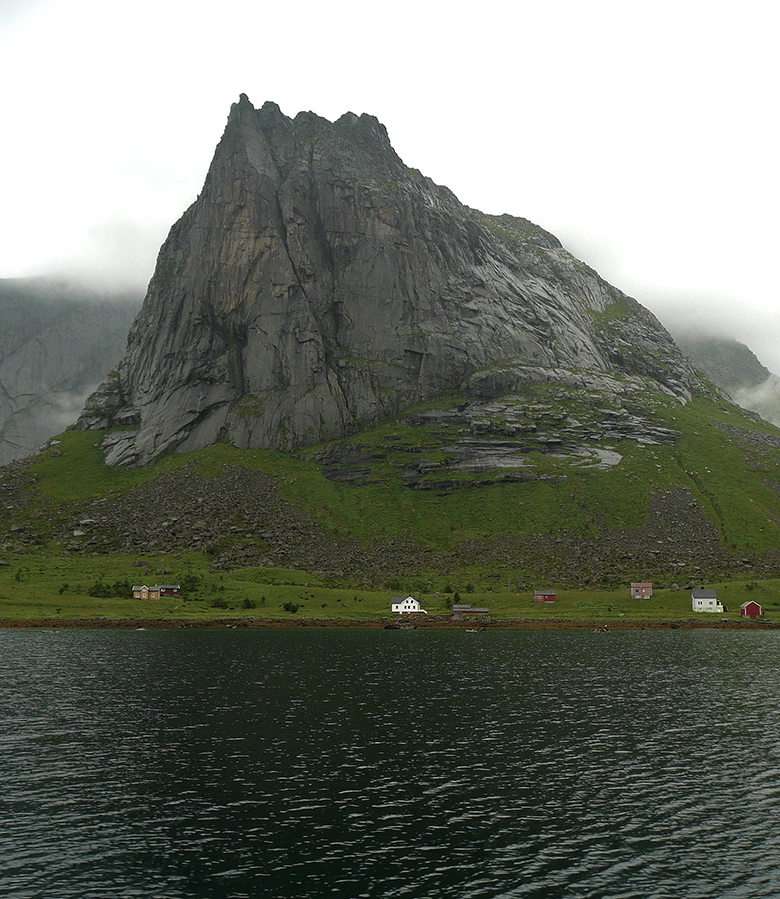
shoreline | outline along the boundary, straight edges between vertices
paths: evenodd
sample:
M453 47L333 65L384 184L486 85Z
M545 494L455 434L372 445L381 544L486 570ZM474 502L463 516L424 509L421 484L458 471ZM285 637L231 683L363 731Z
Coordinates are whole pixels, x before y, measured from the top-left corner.
M735 620L705 621L693 620L621 621L554 619L512 619L477 622L442 620L405 622L365 619L286 619L232 618L195 620L183 619L113 619L103 618L73 619L58 618L54 619L0 619L0 629L24 628L109 629L224 629L335 628L360 628L402 630L420 629L489 630L566 630L577 629L604 630L659 629L728 629L732 630L779 629L780 623L745 619Z

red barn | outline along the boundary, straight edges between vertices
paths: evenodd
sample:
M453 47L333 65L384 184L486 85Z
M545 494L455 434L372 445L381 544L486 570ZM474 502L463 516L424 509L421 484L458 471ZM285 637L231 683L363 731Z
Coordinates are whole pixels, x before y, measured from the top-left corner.
M747 618L754 619L762 615L761 605L756 602L751 600L740 605L740 615Z
M557 596L555 591L547 590L534 590L534 602L539 603L553 603L557 601Z

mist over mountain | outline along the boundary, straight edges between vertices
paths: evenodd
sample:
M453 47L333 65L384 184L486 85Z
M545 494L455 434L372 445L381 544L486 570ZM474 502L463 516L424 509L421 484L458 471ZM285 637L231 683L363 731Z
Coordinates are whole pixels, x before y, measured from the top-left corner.
M271 102L256 110L245 95L233 107L199 197L174 226L162 248L142 309L130 333L127 351L118 368L88 401L78 427L103 429L122 425L106 442L109 463L145 464L172 450L187 451L224 439L239 447L287 449L342 437L380 422L415 403L456 390L470 401L467 419L484 418L490 401L522 393L524 385L551 383L618 392L638 391L649 385L684 402L703 388L693 369L655 317L568 253L554 236L521 217L486 215L462 205L450 191L404 165L393 149L383 126L373 116L346 114L333 123L309 112L289 119ZM500 413L506 420L516 417L523 402L513 401Z
M730 393L737 390L754 388L764 383L771 374L750 349L735 339L688 333L675 335L676 343L687 357L716 384Z
M75 422L87 396L121 358L130 325L140 306L141 297L130 292L114 295L43 278L0 280L0 465L33 453L45 440Z
M719 387L723 389L738 405L759 415L770 423L780 426L780 378L768 370L748 347L732 338L718 337L687 332L675 335L676 342L686 356Z

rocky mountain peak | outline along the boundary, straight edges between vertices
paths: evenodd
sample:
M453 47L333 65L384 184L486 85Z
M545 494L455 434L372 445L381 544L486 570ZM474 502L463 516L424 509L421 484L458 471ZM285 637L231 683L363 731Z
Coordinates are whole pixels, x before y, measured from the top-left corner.
M448 392L481 398L522 394L523 384L549 382L584 384L590 378L640 378L684 402L699 385L695 373L656 318L565 251L555 237L523 218L487 215L463 206L452 192L404 165L394 151L383 126L373 116L347 113L333 123L307 111L290 120L274 103L265 103L258 111L244 94L232 108L199 198L173 227L159 254L157 266L119 368L88 401L79 423L82 428L123 427L108 437L107 461L142 465L171 450L190 450L223 438L239 446L287 449L340 437L380 421L417 402Z

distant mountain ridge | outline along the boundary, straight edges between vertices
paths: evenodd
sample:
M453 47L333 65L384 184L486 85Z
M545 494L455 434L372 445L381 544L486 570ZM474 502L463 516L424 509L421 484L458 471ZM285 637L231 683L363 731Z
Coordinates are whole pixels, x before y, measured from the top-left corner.
M348 113L333 123L308 112L289 119L271 102L256 110L244 94L233 107L200 196L173 227L163 247L143 307L130 332L127 351L118 368L88 401L78 427L89 429L123 428L107 437L106 458L109 463L146 464L173 450L186 451L224 439L239 447L287 449L340 438L387 419L415 403L455 391L470 401L468 421L524 419L520 396L527 385L553 383L617 395L651 388L684 401L707 389L656 318L563 249L557 238L522 218L486 215L461 204L452 192L402 164L382 125L372 116ZM501 412L488 407L497 398L506 398Z
M749 348L735 339L693 334L689 332L683 335L675 335L675 341L685 355L717 385L731 394L735 391L756 387L765 382L772 374L759 360Z
M131 294L112 297L104 293L73 287L54 279L0 279L0 466L28 455L49 438L75 422L86 398L120 359L125 346L127 333L142 299Z
M759 415L772 424L780 427L780 378L765 367L748 347L734 339L686 333L675 337L677 344L694 365L711 379L713 383L722 389L740 406Z

